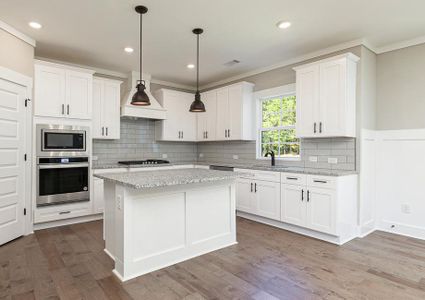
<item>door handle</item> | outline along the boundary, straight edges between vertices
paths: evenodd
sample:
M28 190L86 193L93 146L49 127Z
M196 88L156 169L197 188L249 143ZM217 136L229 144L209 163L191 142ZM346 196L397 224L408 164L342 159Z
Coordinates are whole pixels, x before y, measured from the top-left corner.
M311 191L307 190L307 202L311 201L310 200L310 192Z
M69 115L69 104L67 104L67 115Z
M315 134L317 130L316 129L316 122L314 122L314 132Z
M64 110L64 106L66 105L62 104L62 115L64 115L65 111Z
M106 136L108 136L108 127L106 127Z
M251 183L251 192L253 192L253 183Z
M319 132L322 133L322 122L320 122L319 125Z

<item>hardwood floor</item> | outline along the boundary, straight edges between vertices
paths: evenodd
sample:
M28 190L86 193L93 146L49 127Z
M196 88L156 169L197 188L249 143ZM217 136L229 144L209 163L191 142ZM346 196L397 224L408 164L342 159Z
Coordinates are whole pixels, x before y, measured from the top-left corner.
M339 247L331 244L239 218L237 223L239 244L142 276L122 284L112 275L113 261L103 252L102 225L100 221L73 225L38 231L33 235L21 238L0 247L0 299L281 299L425 299L425 241L380 232L376 232L363 239L357 239Z

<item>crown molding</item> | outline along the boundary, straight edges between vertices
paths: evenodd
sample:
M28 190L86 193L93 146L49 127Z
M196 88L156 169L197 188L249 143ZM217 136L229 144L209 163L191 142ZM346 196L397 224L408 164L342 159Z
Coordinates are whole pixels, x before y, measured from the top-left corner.
M375 52L375 53L380 54L393 51L398 50L409 47L418 45L423 44L425 43L425 36L420 36L420 37L395 43L385 46L377 48Z
M156 84L163 85L168 87L172 87L176 88L181 89L192 91L196 91L196 87L182 84L175 83L167 81L160 80L158 79L152 78L150 82Z
M30 37L17 30L8 24L0 20L0 29L1 29L20 39L25 42L34 47L36 47L36 41Z

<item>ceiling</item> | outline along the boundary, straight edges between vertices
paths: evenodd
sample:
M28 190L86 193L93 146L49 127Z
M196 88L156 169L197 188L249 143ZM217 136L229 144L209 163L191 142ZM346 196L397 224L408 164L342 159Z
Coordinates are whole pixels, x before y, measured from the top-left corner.
M36 56L122 72L138 69L138 15L133 11L136 5L142 4L148 7L149 11L144 18L144 72L152 74L152 78L194 86L195 70L186 69L186 65L196 61L195 37L190 31L195 27L201 27L205 30L201 38L201 85L213 82L265 67L341 43L364 38L376 48L425 35L425 0L265 0L261 1L255 0L138 0L0 0L0 19L36 40ZM276 23L282 20L290 21L293 25L287 30L277 29ZM42 29L36 30L28 26L29 21L37 21L43 25ZM122 49L128 45L135 49L134 54L127 54ZM234 59L239 60L239 64L229 67L224 64Z

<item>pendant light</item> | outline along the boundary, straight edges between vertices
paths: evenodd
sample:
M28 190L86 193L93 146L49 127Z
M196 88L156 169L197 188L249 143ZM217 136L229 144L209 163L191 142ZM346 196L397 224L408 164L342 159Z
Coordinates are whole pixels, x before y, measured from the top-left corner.
M137 81L136 92L133 96L131 102L132 105L141 106L147 106L151 105L150 100L148 96L145 91L146 87L145 82L142 78L142 15L146 13L147 13L148 9L144 6L135 6L135 11L140 14L140 46L139 50L140 58L140 79Z
M197 90L195 94L195 99L191 105L189 111L192 112L205 112L205 106L203 102L201 100L201 96L199 90L199 35L203 33L203 29L199 28L195 28L192 32L197 35L197 65L196 63L197 70L197 80L196 84L197 86Z

